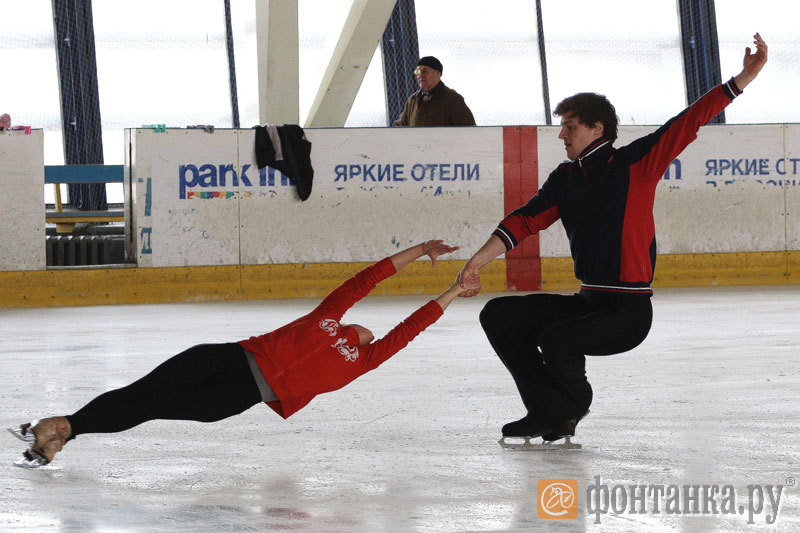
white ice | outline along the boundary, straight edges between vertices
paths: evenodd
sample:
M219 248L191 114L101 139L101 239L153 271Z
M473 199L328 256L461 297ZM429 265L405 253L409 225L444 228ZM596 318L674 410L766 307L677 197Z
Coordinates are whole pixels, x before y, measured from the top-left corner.
M792 483L800 474L798 437L800 398L800 286L758 288L660 289L654 297L654 325L645 343L629 353L589 359L587 373L596 393L591 414L577 428L582 450L540 453L506 451L497 444L502 424L525 414L513 383L483 335L476 317L489 295L454 302L442 318L390 361L341 390L320 396L286 422L262 404L237 417L216 423L152 421L122 434L82 435L67 445L50 467L29 471L12 466L25 445L6 433L0 460L4 488L0 494L0 530L63 531L265 531L283 529L306 531L404 531L523 530L546 527L582 531L681 531L800 530L800 497ZM0 310L0 355L2 423L7 428L40 416L71 413L103 391L130 383L173 354L197 343L234 341L275 328L312 308L314 300L276 301ZM600 514L601 524L586 509L586 492L597 476L606 485L730 485L736 490L736 506L747 505L748 485L782 487L776 523L766 526L766 516L775 514L765 493L762 512L748 525L748 514L687 515L645 513ZM576 520L542 520L537 517L536 486L541 478L578 479L580 515ZM424 302L426 297L368 297L345 318L368 326L379 336Z

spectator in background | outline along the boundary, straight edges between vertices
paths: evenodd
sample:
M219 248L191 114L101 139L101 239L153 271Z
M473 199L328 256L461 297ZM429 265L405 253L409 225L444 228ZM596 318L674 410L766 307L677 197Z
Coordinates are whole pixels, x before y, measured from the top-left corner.
M4 114L0 116L0 131L3 131L11 128L11 120L10 115L6 114Z
M402 126L468 126L475 125L475 120L471 111L460 94L446 86L441 80L443 67L440 61L431 55L420 58L414 71L420 89L411 95L407 101L399 119L395 121L395 125Z

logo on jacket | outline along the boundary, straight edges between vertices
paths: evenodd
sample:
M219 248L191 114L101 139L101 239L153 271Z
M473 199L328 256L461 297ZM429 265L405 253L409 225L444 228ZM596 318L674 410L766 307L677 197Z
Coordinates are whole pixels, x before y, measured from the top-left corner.
M339 324L338 322L332 319L322 319L319 324L320 328L331 336L335 336L338 332Z
M357 347L352 347L346 344L347 339L343 338L339 338L331 347L336 348L339 353L344 356L347 362L354 362L358 358L359 354Z

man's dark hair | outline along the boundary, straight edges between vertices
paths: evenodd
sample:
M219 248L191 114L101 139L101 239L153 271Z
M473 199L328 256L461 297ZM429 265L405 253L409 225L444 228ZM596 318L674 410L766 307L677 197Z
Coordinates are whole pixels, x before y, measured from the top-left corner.
M587 126L591 126L599 122L603 124L603 136L613 142L617 137L617 131L619 120L614 107L605 96L595 93L578 93L559 102L553 114L560 117L567 115L575 115L579 122Z

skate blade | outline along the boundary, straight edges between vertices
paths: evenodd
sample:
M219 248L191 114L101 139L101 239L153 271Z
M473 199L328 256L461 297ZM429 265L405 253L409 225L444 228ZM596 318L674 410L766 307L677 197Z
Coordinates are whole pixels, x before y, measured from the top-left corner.
M16 428L7 428L8 431L17 438L32 445L34 445L36 441L36 437L32 429L34 425L33 423L29 424L23 424Z
M31 449L29 449L23 452L23 457L13 463L15 466L23 468L32 469L38 468L49 464L49 461L43 456L37 452Z
M524 437L524 442L509 442L505 440L508 438L513 438L517 439L521 437L502 437L498 442L503 449L508 449L522 451L546 451L563 450L582 449L582 445L578 443L572 443L569 438L565 438L563 443L555 443L546 441L536 442L531 442L531 437Z
M503 437L498 440L498 444L504 449L517 450L528 450L533 448L539 445L531 443L531 437ZM523 442L519 442L519 439L524 439ZM515 439L509 442L507 439Z
M578 443L573 443L570 436L565 436L563 442L554 441L550 442L545 442L542 444L558 449L582 449L582 445Z

